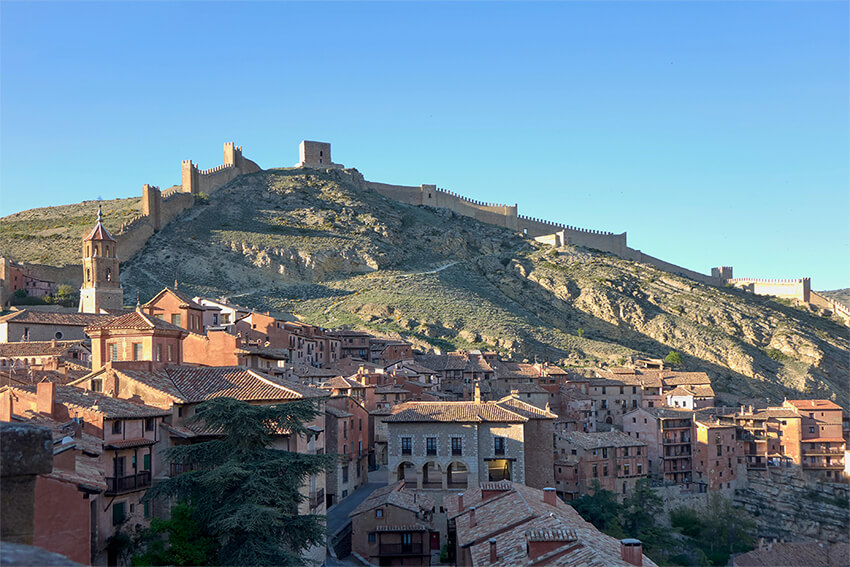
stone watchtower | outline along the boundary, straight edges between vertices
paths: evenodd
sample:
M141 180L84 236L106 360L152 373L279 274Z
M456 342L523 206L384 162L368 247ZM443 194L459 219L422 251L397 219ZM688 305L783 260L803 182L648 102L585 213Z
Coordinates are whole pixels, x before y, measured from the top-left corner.
M304 140L299 145L299 162L295 167L328 168L343 168L342 164L333 163L331 159L331 143L308 141Z
M79 313L100 313L106 310L120 310L123 306L123 291L119 279L119 261L117 255L117 248L115 240L102 225L102 212L99 205L96 225L90 233L83 239L83 281L80 291Z

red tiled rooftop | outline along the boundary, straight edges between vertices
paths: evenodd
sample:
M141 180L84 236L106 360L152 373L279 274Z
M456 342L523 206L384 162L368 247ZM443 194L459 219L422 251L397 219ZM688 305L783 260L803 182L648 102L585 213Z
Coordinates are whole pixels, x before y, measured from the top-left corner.
M392 415L384 421L389 422L509 422L514 423L528 421L525 417L501 407L496 402L484 402L480 403L463 401L456 402L405 402L395 407Z
M807 410L841 410L841 407L829 400L821 399L816 399L814 400L787 400L787 403L797 408L799 411L804 412Z

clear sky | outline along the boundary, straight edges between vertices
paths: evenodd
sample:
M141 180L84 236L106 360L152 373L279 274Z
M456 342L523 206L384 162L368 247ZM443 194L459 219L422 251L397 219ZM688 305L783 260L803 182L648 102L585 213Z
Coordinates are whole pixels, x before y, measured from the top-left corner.
M718 265L734 265L736 275L771 278L812 277L814 289L850 287L850 108L847 2L342 3L14 2L0 2L0 137L0 216L39 206L139 195L144 182L167 187L180 181L180 159L192 159L205 169L221 163L222 143L232 140L263 167L289 166L297 162L297 145L303 138L333 143L333 160L358 169L370 180L413 185L429 182L478 200L519 204L521 213L588 228L628 233L629 246L703 273Z

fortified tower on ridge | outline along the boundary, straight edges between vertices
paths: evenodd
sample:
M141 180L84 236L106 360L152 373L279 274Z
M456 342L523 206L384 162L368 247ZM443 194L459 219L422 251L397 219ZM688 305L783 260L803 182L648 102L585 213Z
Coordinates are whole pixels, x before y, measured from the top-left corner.
M123 306L123 291L119 279L119 264L116 241L102 225L102 212L99 205L96 225L90 233L83 239L83 281L80 291L79 313L99 313L109 310L121 310Z
M304 140L299 145L299 162L295 167L328 168L344 168L342 164L333 163L331 159L331 144L324 142L308 141Z

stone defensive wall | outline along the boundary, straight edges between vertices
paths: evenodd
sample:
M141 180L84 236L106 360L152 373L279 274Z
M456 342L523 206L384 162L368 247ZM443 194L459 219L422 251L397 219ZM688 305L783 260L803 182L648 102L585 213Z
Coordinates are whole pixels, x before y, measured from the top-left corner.
M822 309L829 310L834 314L842 318L846 323L850 323L850 308L849 308L843 304L824 296L811 289L809 302L814 305Z
M733 278L726 281L734 286L759 295L770 295L782 298L795 299L806 302L810 302L811 290L811 285L810 278L788 279L770 279L748 278Z
M114 236L117 240L121 258L125 260L130 258L144 246L150 237L183 211L194 205L196 195L211 194L240 175L262 170L255 162L243 157L241 147L229 142L224 144L224 164L202 171L190 160L184 160L181 165L181 183L161 192L158 187L144 184L142 195L142 210L140 215L124 223Z
M667 262L644 253L642 251L626 247L625 252L622 257L626 259L651 265L663 271L682 276L695 280L708 285L721 286L723 282L722 278L707 275Z

